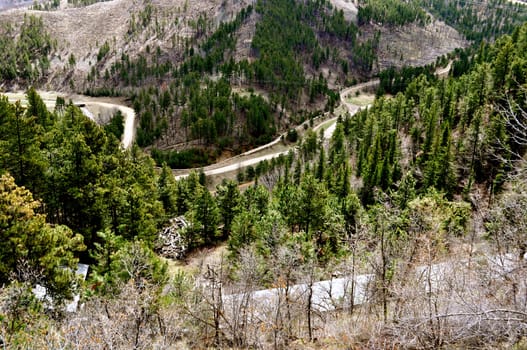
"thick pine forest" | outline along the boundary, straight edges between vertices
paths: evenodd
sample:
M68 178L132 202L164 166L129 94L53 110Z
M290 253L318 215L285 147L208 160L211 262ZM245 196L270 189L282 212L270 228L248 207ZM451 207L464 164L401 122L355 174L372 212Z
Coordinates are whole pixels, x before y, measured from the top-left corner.
M318 113L333 110L338 101L338 93L327 86L336 84L341 86L369 76L376 59L379 36L375 35L368 41L361 37L361 26L373 23L386 26L400 26L409 23L426 24L431 20L422 7L454 27L475 43L495 38L503 33L509 33L526 18L524 7L497 0L485 4L477 2L464 4L458 1L364 1L359 5L358 26L345 20L343 12L337 10L327 1L262 0L241 10L233 20L214 26L211 19L203 14L189 24L193 32L189 38L173 37L169 40L161 23L169 20L150 0L128 22L127 41L139 41L145 32L163 41L171 41L173 50L150 43L136 55L121 51L110 41L97 43L98 52L84 83L80 85L87 95L124 95L130 98L139 118L137 142L140 147L151 149L159 167L164 160L173 168L196 167L210 163L222 155L232 155L261 144ZM0 69L0 78L10 86L16 81L24 86L37 85L47 73L50 56L56 45L50 32L45 30L40 18L29 16L22 24L19 35L7 24L3 29L4 64ZM240 33L256 21L254 34L249 43L239 43ZM402 90L407 81L397 82L380 91L394 93ZM237 56L237 49L244 45L250 46L249 57ZM65 71L75 66L76 58L70 55L59 59L67 60ZM94 1L80 1L77 5L86 5ZM76 83L71 82L70 89L75 89ZM384 77L393 73L383 72Z
M356 41L357 27L344 20L342 13L330 10L326 1L302 3L291 1L266 1L258 3L254 10L251 6L242 11L233 22L223 24L198 46L190 44L186 52L187 58L179 67L167 69L172 71L173 80L165 91L147 89L133 95L134 105L140 114L139 145L144 146L149 145L162 136L172 135L170 129L179 128L184 129L184 141L196 140L206 146L215 146L219 152L226 148L238 150L268 142L278 131L302 121L308 111L299 110L301 105L327 98L326 109L332 109L338 97L337 93L328 89L326 80L319 74L309 76L304 70L304 65L313 66L317 71L321 64L330 61L340 70L349 71L348 60L329 51L329 44L321 45L317 36L321 35L327 40L338 40L353 48L361 44ZM261 16L251 45L255 58L252 63L246 59L235 61L233 55L236 40L235 33L252 14ZM150 74L134 68L134 63L124 63L114 68L121 71L121 77L134 84L143 82ZM261 89L269 93L268 100L253 94L243 96L231 90L236 84ZM369 67L374 56L371 45L360 50L368 56L356 56L358 65ZM211 81L206 77L217 74L223 77L218 81ZM169 165L178 168L187 165L176 161ZM208 88L202 89L204 83Z
M492 45L483 43L470 59L470 63L461 76L456 78L438 79L427 72L408 82L395 82L387 75L385 79L385 89L391 91L404 90L391 97L379 97L371 107L341 119L331 140L329 150L324 150L317 142L316 135L307 135L300 146L300 152L292 155L289 161L282 157L276 161L264 163L258 167L260 172L271 174L293 171L296 178L307 169L321 179L329 176L328 187L340 172L328 167L350 163L341 169L360 182L353 180L364 205L374 203L376 191L388 192L396 190L410 177L413 182L413 190L426 192L430 188L435 188L451 198L470 193L474 186L483 185L491 196L500 190L501 186L523 155L524 146L520 136L514 134L522 131L525 106L526 58L524 50L527 36L524 25L510 36L502 37ZM344 159L334 157L342 152L346 155ZM517 113L521 115L511 120L511 115ZM300 165L292 168L294 161ZM349 184L349 180L342 183Z
M394 25L402 25L416 22L422 25L428 22L430 19L426 13L419 5L416 1L403 2L391 0L384 1L376 0L366 0L358 10L358 18L359 24L368 23L372 21L383 24Z

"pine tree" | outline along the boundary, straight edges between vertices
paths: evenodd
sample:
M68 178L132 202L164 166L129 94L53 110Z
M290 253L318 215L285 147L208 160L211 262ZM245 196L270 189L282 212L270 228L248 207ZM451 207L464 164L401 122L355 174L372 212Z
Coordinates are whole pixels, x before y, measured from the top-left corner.
M229 252L230 252L232 257L236 256L239 252L241 248L248 245L252 243L256 240L258 234L257 229L255 225L258 219L258 215L253 211L245 211L239 213L233 218L232 225L232 232L229 238L227 243Z
M14 275L21 282L38 283L47 288L49 294L56 297L57 302L64 297L71 297L72 287L77 261L74 254L84 249L82 236L76 235L66 226L53 226L46 223L44 215L37 213L41 206L40 202L33 200L32 194L26 189L15 184L14 178L8 175L1 175L0 181L0 283L5 284L9 283Z
M158 184L159 198L163 206L166 215L169 217L176 215L178 211L176 194L177 190L177 185L173 174L170 168L164 163L162 167L162 170L158 180Z
M352 235L356 233L358 224L359 216L359 212L362 207L359 199L356 194L352 192L344 198L342 203L341 210L344 220L347 237L349 240Z
M327 205L328 195L327 191L323 184L319 183L311 174L306 174L302 179L300 186L298 208L300 221L299 222L300 226L308 236L314 231L320 228L324 224L325 206Z
M319 160L317 164L316 171L316 176L317 180L322 181L324 177L325 171L325 151L323 146L322 145L319 149Z
M44 128L44 130L48 130L54 125L55 121L55 116L49 112L45 104L42 99L34 88L30 87L26 93L28 104L26 115L29 117L35 117L38 124Z
M5 97L0 97L0 113L2 117L0 121L0 168L11 173L16 180L17 184L24 186L35 192L37 196L41 196L44 184L42 174L47 165L39 148L43 139L43 129L37 122L36 117L30 116L26 113L20 103L10 104Z
M192 205L190 213L191 226L189 239L191 246L198 246L202 244L208 245L214 242L218 237L218 228L220 221L220 213L216 203L208 190L201 186L197 191L196 196Z
M223 224L222 235L224 239L228 237L231 230L231 226L234 218L239 213L240 209L241 196L239 192L238 187L236 183L232 181L227 181L226 183L221 185L217 187L216 196L220 213L222 220Z

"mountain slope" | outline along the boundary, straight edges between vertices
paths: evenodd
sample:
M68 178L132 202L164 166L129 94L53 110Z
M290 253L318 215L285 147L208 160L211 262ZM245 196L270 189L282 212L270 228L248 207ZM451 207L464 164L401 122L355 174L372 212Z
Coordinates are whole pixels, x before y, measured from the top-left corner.
M94 95L123 95L130 98L139 118L137 141L142 148L152 146L165 150L190 150L197 157L190 165L197 166L209 162L219 155L236 153L266 142L276 135L323 111L331 111L338 101L338 89L355 81L367 78L379 70L392 65L427 64L456 47L462 47L467 44L451 29L434 21L423 27L424 12L420 11L418 19L406 18L403 25L388 23L382 26L374 23L350 3L321 1L266 0L262 1L222 1L114 0L77 8L68 8L49 12L15 10L0 14L0 19L16 24L27 14L41 17L44 26L57 43L49 56L49 65L37 76L29 80L3 81L3 87L16 88L31 84L59 91L72 91ZM414 13L415 5L404 5L396 9L404 13ZM376 1L370 0L364 7L372 6L372 17L378 9ZM175 167L189 166L188 162L173 161ZM407 45L417 38L423 39L418 46ZM425 45L434 45L434 51L424 50ZM214 92L222 98L211 98ZM354 20L363 23L359 28Z

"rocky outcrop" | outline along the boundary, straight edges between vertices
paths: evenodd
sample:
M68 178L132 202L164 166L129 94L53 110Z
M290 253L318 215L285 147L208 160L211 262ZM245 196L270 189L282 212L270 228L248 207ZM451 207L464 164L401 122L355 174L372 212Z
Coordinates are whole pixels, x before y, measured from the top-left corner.
M156 250L158 254L166 258L178 260L183 258L187 252L188 246L186 241L182 233L185 228L189 226L189 224L183 216L179 216L170 220L170 225L159 232L156 246Z

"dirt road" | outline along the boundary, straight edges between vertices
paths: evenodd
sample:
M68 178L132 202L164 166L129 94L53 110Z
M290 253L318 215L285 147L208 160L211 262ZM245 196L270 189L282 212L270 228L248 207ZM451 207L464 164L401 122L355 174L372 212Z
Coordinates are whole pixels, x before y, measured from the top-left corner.
M269 143L239 155L208 166L202 168L203 172L208 176L216 176L229 173L240 170L246 167L255 165L264 160L270 160L286 154L292 149L294 149L295 145L284 145L280 142L285 135L282 135ZM370 105L369 101L361 105L351 101L358 95L364 94L363 90L368 90L376 88L380 83L380 79L374 79L343 89L340 93L340 101L350 115L354 115L362 108L368 108ZM338 116L333 117L319 122L313 129L316 133L322 127L324 127L324 138L329 141L335 129ZM200 170L196 168L194 169L188 169L174 170L175 178L180 179L185 178L192 171ZM447 76L451 68L451 61L446 67L436 69L435 74L440 77Z
M125 128L122 140L123 148L130 148L135 135L135 110L118 103L113 103L103 98L93 98L80 95L66 96L58 92L38 91L41 97L48 108L54 109L56 97L61 96L71 100L77 104L83 104L83 113L92 119L101 122L95 116L100 114L101 109L108 111L120 110L125 117ZM286 134L282 134L271 142L236 156L202 168L207 176L216 176L240 170L246 167L255 165L264 160L269 160L287 154L296 145L285 145L281 142ZM362 90L375 88L380 82L378 78L340 90L340 98L341 104L350 115L354 115L362 108L367 108L369 103L362 105L351 102L353 98L362 93ZM320 128L324 127L324 138L329 140L334 132L338 116L334 116L328 119L319 118L313 130L317 133ZM5 93L10 101L20 100L23 104L27 102L24 92ZM175 179L184 178L195 169L188 169L174 170ZM436 75L441 76L447 75L451 67L451 62L444 68L436 69ZM303 129L303 125L297 127L297 130Z
M98 123L105 122L108 120L101 120L101 118L110 118L118 109L122 112L125 118L124 132L121 141L123 148L128 148L131 146L135 136L135 111L131 108L121 105L123 104L108 102L112 100L104 98L96 98L79 95L67 95L58 92L42 91L37 91L48 109L54 110L57 96L63 97L67 101L71 100L75 105L84 105L81 109L86 116ZM10 102L20 101L23 105L27 105L27 100L25 92L14 92L2 93L7 97Z
M205 175L210 176L216 176L240 170L246 167L255 165L264 160L270 160L286 154L296 146L292 145L285 146L280 142L285 135L279 137L267 144L234 157L202 168ZM347 100L348 96L356 92L369 87L373 87L379 84L379 79L374 80L364 83L342 90L340 97L342 105L346 108L350 115L354 115L363 107L352 103ZM313 129L316 133L320 128L324 127L324 138L329 141L335 129L338 116L334 116L326 120L321 120ZM174 171L176 180L187 177L191 171L195 171L200 169L183 169Z

